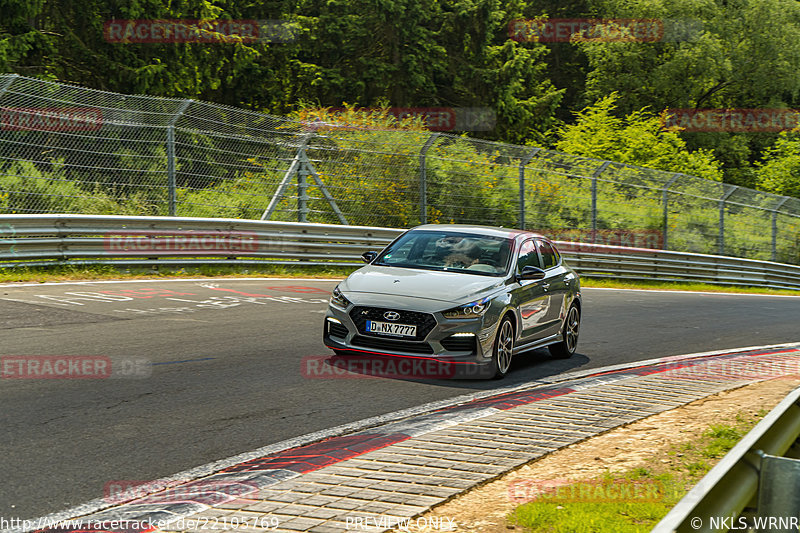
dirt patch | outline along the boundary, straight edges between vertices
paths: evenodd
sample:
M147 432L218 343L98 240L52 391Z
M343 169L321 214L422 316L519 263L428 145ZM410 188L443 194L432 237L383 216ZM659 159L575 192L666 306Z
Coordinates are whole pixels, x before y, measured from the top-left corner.
M623 473L652 463L654 459L663 463L674 461L666 452L676 446L696 440L713 425L735 422L737 415L756 415L759 411L772 409L792 390L800 384L800 379L776 379L717 394L616 429L604 434L564 448L526 465L494 481L474 489L438 507L422 516L417 523L453 523L456 527L450 531L493 533L506 533L515 527L507 523L506 516L518 505L509 498L509 485L516 482L567 479L575 481L597 477L607 473Z

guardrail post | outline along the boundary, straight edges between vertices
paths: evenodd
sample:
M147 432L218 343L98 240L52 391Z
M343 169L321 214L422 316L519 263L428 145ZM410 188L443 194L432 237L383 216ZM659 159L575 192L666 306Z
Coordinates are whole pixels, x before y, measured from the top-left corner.
M724 237L725 213L725 201L740 187L733 185L731 189L726 192L719 201L719 228L718 245L719 243L718 255L724 255L725 246Z
M611 162L609 161L604 161L602 165L591 175L592 182L591 191L592 213L591 211L592 233L592 243L596 243L597 227L597 178L607 169Z
M182 102L175 115L171 118L167 127L167 164L168 192L169 196L168 203L169 216L176 216L176 177L175 154L175 124L185 111L188 106L193 102L190 98Z
M519 229L525 229L525 212L526 208L525 203L525 167L540 150L542 149L538 147L532 150L528 155L520 158L519 169Z
M783 197L776 206L772 209L772 219L771 258L772 262L777 260L777 219L779 212L779 210L783 205L786 202L791 198L789 197Z
M427 224L427 174L426 155L433 143L440 135L439 133L433 133L427 140L421 149L419 157L420 161L420 224Z
M795 489L797 482L800 477L800 459L762 454L761 459L758 495L758 516L764 518L797 516L800 512L800 494ZM758 531L769 531L769 528L762 528ZM792 529L778 528L784 531L792 531Z
M681 173L674 173L668 182L664 186L662 190L663 223L663 240L662 247L664 250L668 249L668 197L669 187L680 177L684 175Z

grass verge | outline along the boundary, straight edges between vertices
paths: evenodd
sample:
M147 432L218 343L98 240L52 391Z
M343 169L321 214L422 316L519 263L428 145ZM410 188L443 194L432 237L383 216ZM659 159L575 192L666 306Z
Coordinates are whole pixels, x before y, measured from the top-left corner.
M523 528L531 533L596 533L612 531L622 533L634 533L650 531L669 511L768 411L763 409L756 414L738 414L734 423L709 426L699 440L671 447L664 453L650 457L644 466L620 475L597 478L523 489L522 494L533 501L521 505L512 512L508 521L511 526Z

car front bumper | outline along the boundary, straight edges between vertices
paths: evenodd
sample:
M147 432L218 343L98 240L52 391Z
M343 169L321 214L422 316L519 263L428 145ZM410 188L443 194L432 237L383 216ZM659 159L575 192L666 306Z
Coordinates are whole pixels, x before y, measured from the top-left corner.
M415 377L421 372L424 377L442 377L479 378L492 373L491 358L497 324L486 322L485 317L473 319L446 319L439 313L422 313L414 311L399 311L413 314L419 328L426 321L429 328L413 340L367 333L364 327L364 320L355 317L365 310L371 315L385 309L351 305L346 310L330 305L324 321L323 341L325 345L338 353L356 357L388 357L411 362L401 367L408 369L410 364ZM428 314L429 318L417 316Z

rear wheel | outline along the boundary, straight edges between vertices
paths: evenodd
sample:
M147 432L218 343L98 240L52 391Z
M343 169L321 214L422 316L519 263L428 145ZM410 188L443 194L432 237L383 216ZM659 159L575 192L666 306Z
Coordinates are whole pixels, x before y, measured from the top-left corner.
M499 326L494 345L492 362L494 370L493 379L502 379L509 370L512 357L514 342L514 328L510 318L504 317Z
M577 345L580 327L580 312L577 306L573 304L570 308L563 326L562 334L563 340L556 344L549 346L549 350L552 355L557 358L569 358L575 353Z

